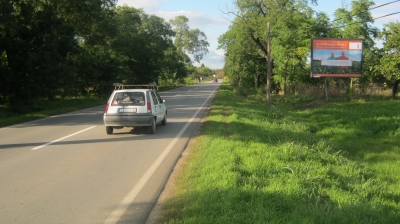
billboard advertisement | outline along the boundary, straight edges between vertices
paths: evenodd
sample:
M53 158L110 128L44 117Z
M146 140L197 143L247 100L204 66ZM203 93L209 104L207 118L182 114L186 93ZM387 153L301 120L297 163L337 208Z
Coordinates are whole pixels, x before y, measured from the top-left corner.
M311 76L316 78L323 77L345 77L358 78L362 76L362 63L363 43L363 39L352 39L330 38L314 38L311 42Z

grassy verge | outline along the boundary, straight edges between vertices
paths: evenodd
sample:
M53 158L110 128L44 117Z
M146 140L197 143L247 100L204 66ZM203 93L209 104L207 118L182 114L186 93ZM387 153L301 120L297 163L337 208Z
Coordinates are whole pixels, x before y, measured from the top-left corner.
M54 115L78 110L100 105L106 104L107 99L103 99L94 97L74 97L76 98L62 99L51 101L42 101L38 106L38 110L25 113L16 113L12 112L10 108L6 106L0 104L0 127L2 127L20 123L38 119L43 118Z
M297 98L274 97L273 106L269 108L257 96L238 97L229 85L223 84L211 107L200 135L184 168L176 179L176 190L163 206L163 217L158 223L318 223L398 223L400 219L400 141L400 101L385 101L318 104L318 107L296 109L303 102Z

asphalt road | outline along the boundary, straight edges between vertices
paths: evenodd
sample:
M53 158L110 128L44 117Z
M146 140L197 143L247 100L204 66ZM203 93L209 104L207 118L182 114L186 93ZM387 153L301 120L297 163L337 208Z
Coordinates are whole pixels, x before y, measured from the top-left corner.
M147 134L145 128L137 129L126 128L115 130L113 135L107 135L102 119L104 106L96 107L0 129L0 223L21 224L90 223L145 223L146 219L162 190L173 168L191 137L196 130L208 107L218 90L220 84L208 82L163 92L160 92L161 97L167 100L168 118L166 126L157 126L156 134Z

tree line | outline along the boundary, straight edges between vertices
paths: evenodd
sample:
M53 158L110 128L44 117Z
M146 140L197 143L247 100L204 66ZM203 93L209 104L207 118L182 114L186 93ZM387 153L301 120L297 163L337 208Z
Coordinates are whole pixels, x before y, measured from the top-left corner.
M225 50L226 54L224 72L235 86L257 87L265 84L268 65L267 61L268 34L270 34L272 81L271 87L268 91L282 91L286 94L292 92L296 84L301 83L320 85L324 80L310 77L310 43L312 38L350 38L363 39L363 65L362 78L349 78L349 94L351 94L352 85L355 81L365 87L372 83L384 83L392 88L392 97L395 98L400 80L400 50L399 46L400 36L400 22L392 22L385 24L381 30L373 26L374 20L370 11L381 6L374 6L374 1L366 0L353 0L350 6L336 9L333 20L324 12L315 12L311 6L317 4L317 0L287 0L283 1L269 0L233 0L235 9L224 13L234 16L228 31L219 38L219 48ZM377 47L376 42L382 40L383 47ZM270 24L270 31L267 30L267 24Z
M186 78L198 78L202 76L210 76L215 72L203 65L199 68L193 66L190 54L198 63L207 52L208 45L206 34L198 29L190 29L186 16L178 16L168 22L157 16L147 14L144 10L126 6L116 6L117 0L9 0L0 2L0 104L9 106L15 111L26 111L32 109L38 100L53 100L60 97L78 96L87 94L89 90L100 96L109 94L113 83L141 84L153 82L166 84L179 82Z

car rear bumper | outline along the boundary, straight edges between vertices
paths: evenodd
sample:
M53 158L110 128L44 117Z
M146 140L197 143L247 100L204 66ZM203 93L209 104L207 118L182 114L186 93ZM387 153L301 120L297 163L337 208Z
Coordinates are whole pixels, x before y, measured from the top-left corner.
M129 115L130 116L124 115L104 115L103 118L105 126L118 126L131 127L150 126L152 122L153 116L154 115L133 115L135 116Z

